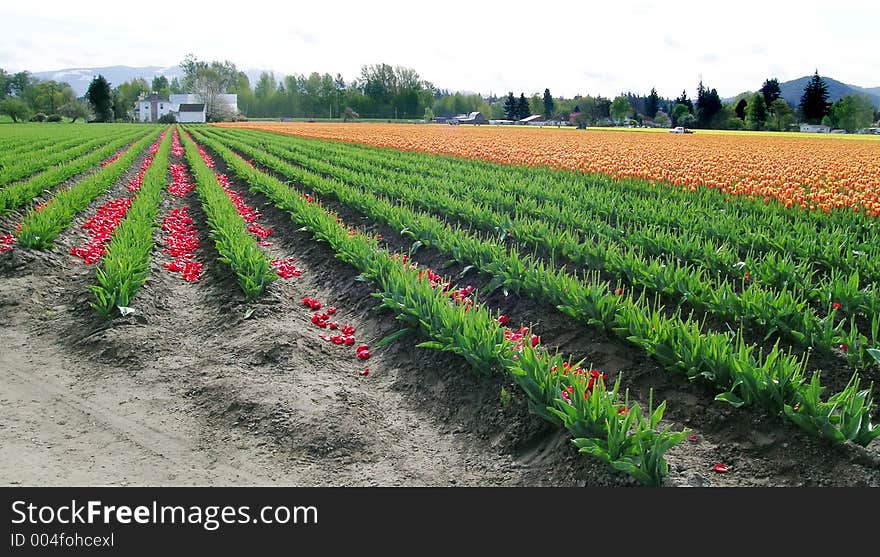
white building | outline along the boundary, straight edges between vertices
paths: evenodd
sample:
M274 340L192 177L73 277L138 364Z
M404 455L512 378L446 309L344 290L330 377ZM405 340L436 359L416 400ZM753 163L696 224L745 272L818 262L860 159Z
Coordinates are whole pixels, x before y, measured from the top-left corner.
M135 110L136 120L140 122L157 122L163 116L173 111L171 102L160 98L158 94L154 93L147 97L140 99L136 102Z
M206 119L205 103L188 103L178 105L178 109L175 113L176 121L182 123L204 123Z
M829 126L808 124L800 124L800 132L821 133L830 133L831 129Z
M193 94L172 94L169 99L161 99L156 92L138 100L135 105L135 120L141 122L157 122L163 115L172 114L178 122L187 123L202 123L206 121L206 107L200 96ZM233 117L238 115L237 94L219 94L218 101L224 105L224 112Z

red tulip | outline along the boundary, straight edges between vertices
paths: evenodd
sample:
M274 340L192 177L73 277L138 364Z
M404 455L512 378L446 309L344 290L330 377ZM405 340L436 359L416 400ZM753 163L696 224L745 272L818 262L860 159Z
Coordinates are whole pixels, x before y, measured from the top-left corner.
M340 330L343 334L348 335L352 335L354 334L356 329L350 325L344 325Z
M327 308L327 313L331 315L335 314L337 312L337 308L332 306Z
M837 310L840 309L841 305L839 302L834 302L832 305L833 310Z
M844 353L847 353L848 351L848 345L846 344L840 344L839 347Z
M344 335L343 338L343 343L347 346L354 344L355 340L353 336L349 335Z
M369 359L371 355L369 351L370 350L365 350L357 352L357 357L362 360L364 360Z
M695 434L691 434L688 436L688 440L691 442L697 442L698 440L698 436Z
M532 334L530 339L531 343L531 345L533 348L537 346L540 342L540 338L536 335Z
M725 473L729 472L729 468L725 465L721 463L718 463L713 466L713 470L716 472L721 473Z
M624 289L622 288L617 288L614 293L616 294L614 295L622 296L624 293Z
M369 346L365 344L360 344L362 345L358 345L356 349L356 352L358 352L369 349Z
M365 376L369 375L370 371L369 368L364 368L364 369L358 372L360 376Z
M506 326L509 321L509 317L506 315L500 315L497 319L497 321L500 325L504 326L505 324Z

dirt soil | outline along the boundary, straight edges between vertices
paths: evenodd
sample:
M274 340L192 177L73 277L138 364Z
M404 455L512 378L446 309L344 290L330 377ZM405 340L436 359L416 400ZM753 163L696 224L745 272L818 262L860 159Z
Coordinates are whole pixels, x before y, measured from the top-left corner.
M355 326L358 343L373 344L400 327L389 312L377 312L370 284L357 280L358 271L335 260L326 243L317 243L262 197L233 180L233 187L264 214L259 223L274 230L266 251L274 257L294 257L303 276L275 281L257 302L245 303L227 268L217 260L195 192L183 200L167 195L158 215L188 204L203 243L197 255L207 268L203 280L190 284L161 267L169 258L156 248L149 279L132 303L135 313L106 322L88 306L95 270L68 253L85 239L81 223L108 199L128 194L124 187L141 163L139 159L128 174L89 207L48 253L16 249L0 256L0 413L0 485L569 486L632 486L631 480L576 452L564 433L528 413L523 395L508 380L476 377L457 356L413 347L420 340L406 336L360 362L352 347L339 347L317 337L324 331L309 323L312 312L299 303L306 295L338 308L337 321ZM697 436L669 452L669 486L772 486L821 485L880 486L880 460L876 448L836 447L808 438L779 418L715 403L711 391L671 376L631 347L567 320L555 310L516 296L495 293L485 301L519 322L535 322L544 344L586 358L614 375L623 371L635 398L646 403L649 386L657 398L669 400L668 425L691 428ZM399 236L323 199L350 224L382 232L392 247L405 247ZM444 259L427 249L416 254L421 264L439 267ZM14 229L20 214L0 218L0 231ZM726 463L732 471L722 475L711 470L716 461ZM462 282L483 286L486 279L469 273ZM502 387L512 395L508 405L501 402Z

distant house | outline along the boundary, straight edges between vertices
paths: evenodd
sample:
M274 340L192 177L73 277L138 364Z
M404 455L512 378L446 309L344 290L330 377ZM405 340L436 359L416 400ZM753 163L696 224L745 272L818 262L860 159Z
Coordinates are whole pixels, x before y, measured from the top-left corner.
M237 98L237 94L218 94L216 98L218 103L224 106L222 111L233 117L238 115ZM176 105L185 104L193 104L205 102L200 95L192 94L171 94L170 99L171 103Z
M469 112L471 113L458 115L448 121L449 123L462 124L475 124L473 125L486 124L490 121L480 112Z
M830 133L832 129L828 126L823 125L805 124L800 124L800 131L806 133Z
M204 123L206 119L205 103L189 103L187 104L180 104L176 116L177 121L183 123Z
M172 112L172 105L169 100L160 98L158 94L152 92L152 94L136 101L135 112L136 120L140 122L157 122L163 116Z
M157 122L163 115L172 114L178 122L193 123L201 123L206 122L206 105L197 94L172 94L169 99L162 99L156 92L141 98L135 104L135 120L141 122ZM237 94L222 94L217 96L217 100L224 105L222 112L234 117L238 115L237 100Z

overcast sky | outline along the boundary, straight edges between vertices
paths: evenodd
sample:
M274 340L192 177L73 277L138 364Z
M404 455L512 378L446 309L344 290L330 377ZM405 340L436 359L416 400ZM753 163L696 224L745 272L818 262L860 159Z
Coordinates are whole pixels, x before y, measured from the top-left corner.
M880 87L880 38L876 2L841 0L833 2L782 2L742 0L720 3L678 1L540 2L480 2L447 0L426 3L374 1L285 2L209 2L207 8L196 2L43 1L37 2L4 2L0 8L0 69L40 71L77 67L175 65L190 51L202 60L229 59L241 69L269 69L279 73L340 72L347 81L357 77L361 65L381 62L412 67L425 79L442 88L500 94L523 91L528 94L549 87L555 96L593 93L613 96L623 91L646 93L653 85L662 96L675 97L685 87L692 97L700 76L723 97L758 88L766 77L775 76L784 81L812 73L817 68L822 75L860 86Z

